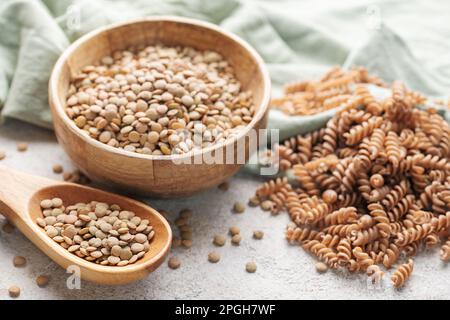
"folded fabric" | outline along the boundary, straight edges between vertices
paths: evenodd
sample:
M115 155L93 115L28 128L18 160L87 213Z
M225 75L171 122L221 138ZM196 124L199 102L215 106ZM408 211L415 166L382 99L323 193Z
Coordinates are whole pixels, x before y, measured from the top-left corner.
M261 55L267 63L274 86L274 96L279 95L282 84L289 81L317 76L333 65L363 65L386 80L403 79L410 88L437 97L446 98L450 84L450 64L446 54L450 51L450 26L446 21L444 13L450 11L450 3L413 1L405 2L379 1L304 1L288 0L284 1L228 0L134 0L2 0L0 6L0 103L3 117L15 118L48 128L52 127L47 98L47 82L53 66L58 57L69 44L82 35L98 27L114 22L153 15L180 15L209 21L237 34L249 42ZM273 109L270 114L269 127L281 129L281 138L309 131L323 125L334 111L306 117L289 117Z

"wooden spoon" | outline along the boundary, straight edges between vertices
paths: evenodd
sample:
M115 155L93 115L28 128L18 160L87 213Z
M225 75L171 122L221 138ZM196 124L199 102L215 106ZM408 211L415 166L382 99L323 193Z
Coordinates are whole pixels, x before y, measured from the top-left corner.
M29 239L48 256L66 270L70 266L79 266L80 278L100 284L116 285L129 283L143 278L156 269L164 260L167 255L171 245L172 233L168 223L157 211L142 203L125 197L88 187L76 184L56 181L41 177L29 175L0 166L0 212L10 221ZM42 200L56 197L60 198L67 204L73 204L81 202L99 201L118 205L125 210L133 211L138 216L149 220L155 231L155 236L151 243L150 250L136 263L121 267L115 266L104 266L89 262L69 252L47 236L44 230L36 224L36 219L43 216L40 206Z

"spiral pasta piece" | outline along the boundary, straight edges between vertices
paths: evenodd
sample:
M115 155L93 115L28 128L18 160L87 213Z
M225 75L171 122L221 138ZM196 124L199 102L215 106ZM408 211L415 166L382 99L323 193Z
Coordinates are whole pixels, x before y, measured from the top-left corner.
M367 121L350 129L351 130L343 135L346 140L347 145L354 145L361 141L365 137L366 137L372 133L376 128L380 127L384 120L380 117L373 117L375 118L371 118Z
M290 184L288 182L287 178L278 178L274 180L270 180L270 181L265 183L257 189L256 194L256 196L261 197L259 198L267 197L272 194L277 192L284 188L284 189L291 190L292 188Z
M440 241L440 239L437 233L431 233L425 237L425 244L428 249L431 248L432 248L438 245Z
M275 151L278 156L279 166L282 171L285 171L290 168L295 164L299 162L298 155L292 149L287 147L283 145L280 145L275 147Z
M302 199L297 202L293 202L288 205L291 218L298 224L312 224L321 221L328 214L330 209L328 205L316 197Z
M338 135L337 130L337 124L335 120L336 119L332 119L327 124L323 138L322 137L323 141L322 147L323 149L322 156L326 156L332 153L336 150L337 144L337 139Z
M312 240L318 240L322 238L323 233L317 231L312 229L306 228L301 228L298 227L294 228L288 228L286 231L286 238L290 243L294 243L301 244L305 241Z
M380 153L384 150L384 146L386 137L386 135L385 131L379 128L375 128L370 138L367 149L370 153L370 159L373 160L377 158Z
M367 112L368 112L373 115L377 115L377 116L381 114L383 110L383 106L379 103L369 91L366 87L360 85L358 86L357 86L355 90L355 94L361 96L363 100L363 104L365 105Z
M304 165L307 170L318 170L322 172L326 171L331 168L335 166L336 166L339 161L337 157L334 155L329 155L324 157L310 161L304 164Z
M331 267L335 267L335 263L337 263L337 254L330 248L321 242L317 240L309 240L304 242L303 246L302 246L305 250L310 252L317 256L318 258L326 263Z
M346 238L342 238L337 246L337 252L338 250L337 257L337 263L342 266L343 266L349 263L352 258L352 250L353 248L350 241Z
M301 187L311 196L316 196L320 194L319 190L316 186L314 181L310 173L303 164L298 164L294 166L294 174L296 177Z
M391 278L391 280L395 288L399 288L402 287L409 278L410 277L413 270L414 264L412 259L409 259L407 263L405 264L400 265L395 271Z
M391 243L388 248L385 249L382 263L386 267L384 268L390 269L396 261L397 261L400 254L400 250L399 249L395 244Z
M395 132L391 131L390 130L385 139L385 144L386 152L388 159L392 164L394 168L398 168L400 161L407 155L403 155L400 151L401 150L400 141L398 137Z
M324 221L326 226L333 225L351 223L355 222L358 216L358 215L357 211L355 207L344 207L340 209L332 212L330 214L326 215Z
M339 207L358 206L360 204L361 200L361 199L360 195L356 192L351 192L353 193L349 193L339 194L337 198L337 202L335 203L334 207L338 208Z
M442 246L440 252L440 256L441 260L446 262L450 260L450 237Z
M413 242L423 239L433 231L431 224L424 224L422 225L418 225L412 228L409 228L397 234L396 237L395 244L400 247L403 247Z
M354 257L355 255L356 260L360 266L361 269L363 270L367 270L368 267L374 264L374 260L365 252L363 250L361 247L356 247L352 250Z
M368 208L371 215L374 219L380 237L384 238L388 238L391 234L392 230L388 216L383 207L380 203L372 203L368 205Z
M431 221L431 224L434 230L439 233L448 230L450 227L450 211L443 215L439 215L438 217L434 217Z
M380 267L374 264L368 267L366 272L372 281L372 283L379 283L382 279L384 277L384 273L380 268Z
M398 204L400 200L404 198L408 192L409 186L406 180L402 180L399 184L394 187L385 197L381 202L384 206L387 211L388 211Z
M421 242L422 241L418 240L409 244L403 248L403 252L405 253L407 257L412 257L417 255Z
M379 238L379 234L378 229L377 227L372 227L367 229L358 231L353 231L352 234L351 238L353 246L362 246L372 242Z
M399 221L408 211L412 206L414 202L414 196L410 195L407 195L407 196L401 199L387 214L391 222Z
M359 159L360 158L356 158L347 168L344 173L344 177L342 178L342 182L341 189L344 193L348 193L352 191L354 187L359 176L359 174L358 170L360 169L361 163Z

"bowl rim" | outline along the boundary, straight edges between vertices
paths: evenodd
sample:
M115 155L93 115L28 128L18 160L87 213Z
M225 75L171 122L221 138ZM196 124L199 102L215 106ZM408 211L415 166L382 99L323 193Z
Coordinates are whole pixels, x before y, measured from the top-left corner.
M216 150L229 147L246 135L255 125L263 119L269 107L271 92L271 80L266 66L261 56L244 40L238 36L214 24L196 19L167 15L159 15L149 17L133 19L122 22L110 24L93 30L82 36L71 44L61 55L54 66L49 81L48 91L50 106L53 111L63 122L67 124L70 130L91 146L105 150L114 154L130 158L164 161L174 160L183 161L181 160L191 159L200 154L210 153ZM94 38L107 31L134 24L147 22L173 22L181 24L188 24L214 31L230 39L245 49L255 61L262 75L263 81L263 96L258 108L250 123L241 130L239 130L235 136L224 141L200 150L194 150L184 154L154 155L142 154L125 150L110 146L90 137L79 128L75 124L67 115L61 102L58 96L58 83L64 64L72 53L83 43Z

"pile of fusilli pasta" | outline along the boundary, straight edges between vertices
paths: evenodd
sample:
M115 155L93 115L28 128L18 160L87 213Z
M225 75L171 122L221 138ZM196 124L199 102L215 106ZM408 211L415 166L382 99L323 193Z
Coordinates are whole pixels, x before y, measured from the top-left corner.
M285 209L293 220L286 230L286 238L292 243L296 243L319 258L331 268L345 268L353 272L366 272L375 283L385 275L380 266L389 269L406 257L415 256L422 245L428 248L438 245L442 238L446 238L440 254L443 261L450 260L450 239L448 235L450 224L450 126L434 109L422 110L416 106L424 103L425 98L418 94L407 90L401 82L393 82L390 97L382 101L378 100L362 85L357 85L349 97L350 103L327 123L326 127L311 133L286 140L273 151L279 154L279 165L282 170L292 170L296 179L296 184L288 182L287 178L280 178L263 184L256 192L256 197L275 214ZM413 260L397 267L391 279L395 287L402 286L413 270ZM335 89L331 85L328 90Z
M354 85L370 83L384 88L386 85L379 77L369 75L367 69L362 67L354 68L348 71L344 71L340 67L336 66L319 79L312 81L300 81L287 84L284 89L285 96L278 98L274 98L271 102L271 107L280 110L289 115L311 115L331 109L335 108L341 105L353 104L355 103L352 96Z

